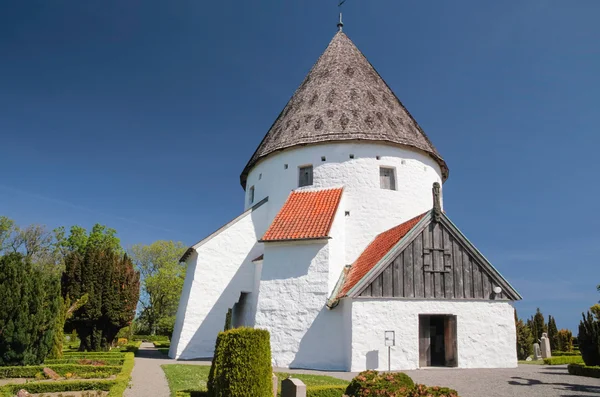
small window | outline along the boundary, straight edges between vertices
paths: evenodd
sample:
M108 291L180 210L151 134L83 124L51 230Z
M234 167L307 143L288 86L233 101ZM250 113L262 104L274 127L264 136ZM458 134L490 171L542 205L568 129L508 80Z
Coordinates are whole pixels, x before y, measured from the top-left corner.
M352 159L354 159L354 154L349 154L349 158Z
M288 164L284 164L284 169L288 169Z
M259 173L259 175L258 179L261 180L262 178L262 173Z
M326 161L326 156L322 156L321 159L321 161Z
M309 166L305 166L299 167L299 187L308 186L312 185L313 183L313 167L314 166L310 165Z
M254 203L254 199L255 187L253 186L251 186L249 190L248 197L248 201L250 205Z
M395 180L394 169L392 168L388 168L380 167L380 186L382 189L395 190Z

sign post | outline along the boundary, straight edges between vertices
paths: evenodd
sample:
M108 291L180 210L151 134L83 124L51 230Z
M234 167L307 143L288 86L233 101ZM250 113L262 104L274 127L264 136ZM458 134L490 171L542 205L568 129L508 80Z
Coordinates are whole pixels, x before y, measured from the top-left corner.
M391 347L396 345L395 344L395 331L385 331L385 344L388 348L388 372L391 372Z

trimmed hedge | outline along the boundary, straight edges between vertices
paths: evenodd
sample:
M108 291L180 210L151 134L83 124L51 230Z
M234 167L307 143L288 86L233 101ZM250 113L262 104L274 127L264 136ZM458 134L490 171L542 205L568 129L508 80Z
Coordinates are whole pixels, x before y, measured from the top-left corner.
M117 350L112 352L63 352L63 359L79 358L80 359L101 359L101 357L106 358L111 358L115 359L120 357L121 359L125 357L125 352L121 352Z
M399 393L407 393L415 387L414 382L409 376L403 373L380 373L374 370L368 370L360 373L352 379L346 390L346 394L351 397L392 397L403 394Z
M155 341L153 343L156 348L169 348L170 346L170 342L165 342Z
M417 384L405 397L459 397L457 391L449 388L436 386L430 387L423 385Z
M87 365L65 364L56 364L54 365L26 366L20 366L0 367L0 378L33 378L45 368L49 368L56 372L59 375L64 377L68 373L74 374L85 373L92 373L96 372L101 373L106 373L110 375L119 373L121 370L121 366L99 366Z
M306 397L343 397L346 387L347 386L337 386L307 386L306 391Z
M552 351L551 354L553 357L564 356L581 356L581 355L580 351L573 351L569 352L565 351Z
M118 374L114 384L109 391L109 395L112 397L121 397L124 393L128 386L131 378L131 373L133 369L134 365L134 353L126 353L124 363L121 372Z
M269 397L273 396L272 385L272 374L270 340L269 332L265 330L242 327L219 333L217 338L215 352L209 376L208 388L209 396L214 397Z
M568 364L568 370L569 374L573 375L589 377L600 378L600 366L586 366L582 364Z
M580 356L558 356L556 357L552 357L544 359L544 364L549 365L554 365L575 364L583 364L584 362L582 357Z
M133 341L144 341L153 342L158 341L165 342L169 342L170 340L168 336L160 335L132 335L134 336L130 339Z
M117 351L124 352L133 352L131 353L137 354L138 351L141 345L142 341L135 341L127 344L117 349Z
M115 365L119 366L123 365L124 358L84 358L71 357L73 358L53 359L45 360L43 365L48 366L56 364L70 364L86 365L88 364L83 364L80 362L84 360L88 360L97 361L103 363L103 365L107 365L111 366Z

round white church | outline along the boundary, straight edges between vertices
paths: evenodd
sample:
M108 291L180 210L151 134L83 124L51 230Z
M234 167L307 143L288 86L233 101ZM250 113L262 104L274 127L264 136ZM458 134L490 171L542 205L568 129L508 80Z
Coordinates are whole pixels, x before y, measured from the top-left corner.
M245 192L245 212L190 248L182 258L188 268L169 355L177 360L212 357L217 333L223 329L227 310L232 309L232 326L251 326L270 331L273 366L283 367L352 371L413 369L434 366L468 368L515 367L517 363L513 302L522 298L480 252L469 241L443 211L441 186L448 177L448 166L426 135L367 59L340 29L267 133L240 176Z

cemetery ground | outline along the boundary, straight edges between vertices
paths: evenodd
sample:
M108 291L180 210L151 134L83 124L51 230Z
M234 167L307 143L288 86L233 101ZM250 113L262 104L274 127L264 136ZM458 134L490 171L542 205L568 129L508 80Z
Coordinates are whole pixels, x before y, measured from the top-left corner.
M520 365L516 368L506 369L428 369L405 371L415 382L431 386L441 385L456 389L461 397L496 397L517 396L532 397L536 396L551 397L600 396L600 379L569 375L566 365ZM200 392L205 390L211 361L178 361L169 359L150 343L144 343L136 356L136 363L132 376L132 385L125 395L129 397L144 396L169 397L202 397ZM290 374L300 379L307 385L346 385L357 374L346 372L331 372L304 370L274 369L280 381Z

